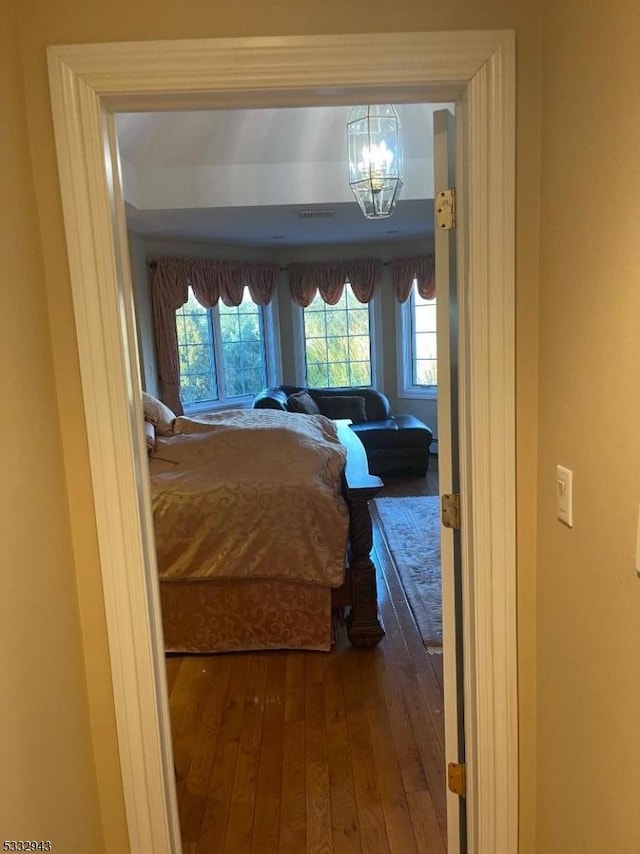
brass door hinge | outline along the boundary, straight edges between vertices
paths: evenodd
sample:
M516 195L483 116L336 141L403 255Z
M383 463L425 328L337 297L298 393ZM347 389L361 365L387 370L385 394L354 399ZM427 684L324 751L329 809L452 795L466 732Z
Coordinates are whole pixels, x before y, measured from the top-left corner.
M449 763L448 768L448 787L451 792L462 797L466 797L466 765L457 763Z
M436 214L436 225L439 230L447 230L455 228L456 224L456 213L455 188L452 188L438 192L435 202Z
M446 527L454 529L460 529L460 494L443 494L441 498L441 512L442 524Z

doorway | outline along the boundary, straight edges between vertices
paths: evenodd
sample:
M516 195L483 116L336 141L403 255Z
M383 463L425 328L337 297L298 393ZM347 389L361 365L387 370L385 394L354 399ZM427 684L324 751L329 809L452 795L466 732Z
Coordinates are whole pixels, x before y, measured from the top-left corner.
M343 103L412 100L428 91L429 100L455 100L463 117L464 187L470 203L461 213L464 249L461 254L463 291L473 284L474 301L461 294L462 508L465 601L464 630L466 658L467 742L469 746L469 850L515 850L517 843L517 738L515 596L513 270L514 64L513 36L508 33L423 34L356 36L95 46L50 49L52 95L86 409L110 644L125 798L134 850L179 851L160 650L157 594L154 590L149 498L135 461L142 449L132 336L121 331L133 328L122 205L104 160L103 135L113 133L112 113L117 110L198 105L324 103L339 96ZM130 435L134 450L121 440Z
M238 309L220 302L210 310L189 296L189 314L179 308L177 323L182 405L190 419L247 406L266 387L281 383L333 387L366 385L390 398L391 411L409 425L428 424L436 432L435 300L421 297L416 278L406 303L395 295L390 259L424 257L420 271L421 290L433 288L434 113L442 105L404 104L397 107L407 165L402 195L392 219L365 220L344 181L348 107L120 114L116 118L142 379L144 391L158 394L151 304L156 265L216 259L278 264L279 273L272 304L261 309L245 290L242 326L238 326ZM166 550L158 558L165 637L172 739L182 840L185 850L278 850L333 850L388 845L389 850L442 852L447 839L442 634L437 456L428 458L427 476L413 477L424 463L395 466L395 484L388 479L385 465L383 497L370 503L387 516L384 528L375 514L373 563L377 566L380 607L387 633L376 652L349 650L343 619L334 623L335 639L330 654L243 651L239 636L229 644L235 651L219 658L198 634L199 657L185 656L169 617ZM350 284L329 311L319 294L307 310L292 304L287 272L291 263L323 263L360 258L379 258L381 276L371 303L352 302ZM170 474L172 489L178 490L171 441L162 438L149 463L153 484ZM260 367L247 375L236 355L239 329L245 341L259 342ZM396 549L400 505L413 512L403 550ZM410 567L420 564L429 549L421 571L430 584L411 587ZM429 610L431 630L415 635L413 618ZM294 348L295 327L310 335L306 348ZM300 211L328 214L319 221L300 218ZM332 356L331 365L318 363L318 348ZM355 344L358 362L343 362ZM199 578L203 567L194 560L190 573ZM280 345L267 349L266 330ZM259 470L264 461L256 455L250 468ZM268 371L272 363L283 365L281 374ZM189 205L188 187L199 190ZM260 539L274 535L271 524ZM358 334L345 347L350 330Z

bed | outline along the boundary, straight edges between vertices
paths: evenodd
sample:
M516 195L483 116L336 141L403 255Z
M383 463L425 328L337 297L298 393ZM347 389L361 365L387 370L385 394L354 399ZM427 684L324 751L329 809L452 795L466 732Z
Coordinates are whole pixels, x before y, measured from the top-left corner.
M368 503L383 483L369 474L363 447L345 422L332 422L323 417L271 411L232 410L216 414L175 420L171 435L158 436L149 462L165 645L167 652L195 653L284 648L329 650L332 640L332 615L346 611L348 636L354 645L373 646L385 635L378 619L375 568L371 560L371 522Z

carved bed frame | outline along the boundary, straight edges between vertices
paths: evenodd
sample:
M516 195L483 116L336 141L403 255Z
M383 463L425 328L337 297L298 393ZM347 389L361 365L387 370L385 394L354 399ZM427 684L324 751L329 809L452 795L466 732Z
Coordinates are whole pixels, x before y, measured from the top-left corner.
M386 634L379 620L377 594L376 569L371 557L373 543L371 518L369 503L384 485L381 479L369 473L367 458L363 445L349 426L349 421L336 421L339 439L347 450L347 461L343 479L343 493L349 507L350 522L349 527L348 565L344 585L332 591L332 604L335 609L350 605L350 613L347 619L347 629L350 642L356 647L375 647Z

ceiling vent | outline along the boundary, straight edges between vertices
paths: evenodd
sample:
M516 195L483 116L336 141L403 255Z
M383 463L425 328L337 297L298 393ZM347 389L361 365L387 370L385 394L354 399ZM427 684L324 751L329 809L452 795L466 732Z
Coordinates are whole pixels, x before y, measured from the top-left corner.
M329 209L312 209L308 210L298 211L297 216L301 219L305 220L328 219L335 216L335 210Z

